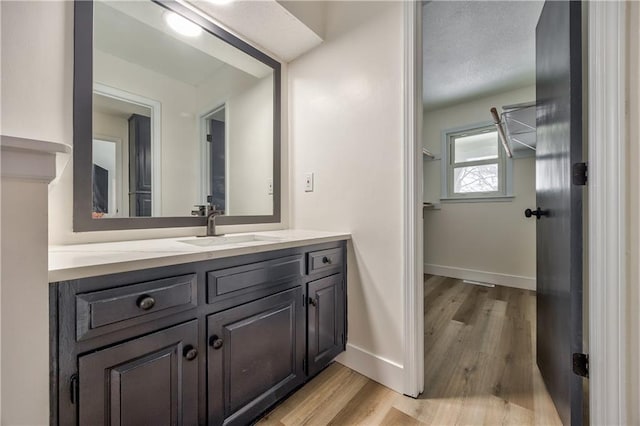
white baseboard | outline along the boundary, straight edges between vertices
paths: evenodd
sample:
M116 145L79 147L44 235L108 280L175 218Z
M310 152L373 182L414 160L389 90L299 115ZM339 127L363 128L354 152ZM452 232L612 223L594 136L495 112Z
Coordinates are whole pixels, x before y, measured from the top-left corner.
M347 342L346 350L336 358L336 361L357 372L399 393L404 393L404 377L403 366L397 363L372 353Z
M536 281L535 277L529 277L490 272L445 266L424 263L424 273L428 274L448 277L460 279L478 281L498 285L536 291Z

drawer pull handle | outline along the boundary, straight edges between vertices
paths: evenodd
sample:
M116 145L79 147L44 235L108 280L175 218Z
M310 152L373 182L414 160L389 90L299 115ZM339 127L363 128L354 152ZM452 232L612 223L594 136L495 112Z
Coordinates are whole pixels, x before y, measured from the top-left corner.
M137 299L137 305L140 309L145 310L149 310L153 308L156 302L154 298L150 296L144 295Z
M195 359L197 357L198 353L197 349L190 345L186 345L184 349L183 354L186 360L191 361Z
M322 263L325 264L331 264L331 259L329 257L325 256L322 259Z
M217 350L221 348L223 345L223 339L220 338L216 335L212 335L209 341L211 346L215 349Z

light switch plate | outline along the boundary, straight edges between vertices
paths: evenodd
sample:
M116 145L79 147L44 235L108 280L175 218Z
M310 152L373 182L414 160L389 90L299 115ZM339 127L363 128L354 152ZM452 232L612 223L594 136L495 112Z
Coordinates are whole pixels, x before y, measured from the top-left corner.
M313 192L314 188L314 174L312 173L306 173L304 176L304 188L305 192Z
M268 195L273 195L273 179L268 179Z

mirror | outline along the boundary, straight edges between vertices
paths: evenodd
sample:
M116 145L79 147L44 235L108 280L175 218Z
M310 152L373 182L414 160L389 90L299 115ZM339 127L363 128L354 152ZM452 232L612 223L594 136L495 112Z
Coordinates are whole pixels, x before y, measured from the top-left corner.
M182 4L171 2L94 0L75 2L74 161L74 231L205 225L203 210L195 206L211 204L224 214L217 221L220 225L274 222L280 221L280 64L202 17Z

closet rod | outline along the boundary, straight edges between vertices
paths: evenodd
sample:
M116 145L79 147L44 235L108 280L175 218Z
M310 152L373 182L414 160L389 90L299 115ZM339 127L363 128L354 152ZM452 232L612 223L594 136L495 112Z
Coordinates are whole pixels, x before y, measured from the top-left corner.
M494 121L494 123L498 132L500 140L505 151L508 157L511 158L513 157L512 151L508 145L506 135L499 115L496 108L492 107L490 111Z

